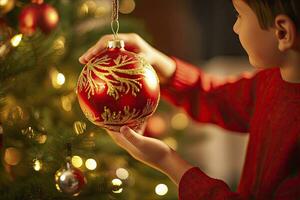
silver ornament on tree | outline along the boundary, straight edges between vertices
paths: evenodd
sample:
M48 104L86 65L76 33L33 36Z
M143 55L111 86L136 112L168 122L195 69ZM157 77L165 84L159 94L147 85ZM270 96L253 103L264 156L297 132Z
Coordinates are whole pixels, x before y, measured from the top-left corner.
M79 169L72 166L71 161L71 154L72 156L71 149L71 145L69 142L67 145L67 152L66 165L58 170L55 175L56 188L61 192L70 195L74 196L78 196L87 182L87 181L84 175Z

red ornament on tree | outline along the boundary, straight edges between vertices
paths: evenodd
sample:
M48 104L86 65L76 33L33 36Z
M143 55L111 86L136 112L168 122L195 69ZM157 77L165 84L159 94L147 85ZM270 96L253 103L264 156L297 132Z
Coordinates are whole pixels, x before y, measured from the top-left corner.
M26 35L31 35L35 32L38 25L39 12L38 5L39 4L30 4L22 9L21 13L19 15L19 28L21 32L22 33Z
M38 23L40 28L42 31L43 32L47 34L51 32L57 25L59 21L59 16L55 8L48 4L44 3L40 5L39 6L39 13L40 11L39 19Z
M139 130L147 117L151 116L156 109L160 97L159 80L152 66L146 62L146 60L134 53L125 50L123 40L115 40L108 43L108 48L104 50L90 60L85 66L79 77L77 88L77 93L80 106L87 118L95 124L104 128L114 131L118 131L121 126L126 125L136 130Z
M40 28L42 32L47 34L51 32L57 25L59 21L59 16L55 8L48 4L44 3L43 4L43 0L32 0L32 4L29 5L22 9L22 10L19 16L19 28L22 33L27 35L31 35L35 32L37 27L39 27Z

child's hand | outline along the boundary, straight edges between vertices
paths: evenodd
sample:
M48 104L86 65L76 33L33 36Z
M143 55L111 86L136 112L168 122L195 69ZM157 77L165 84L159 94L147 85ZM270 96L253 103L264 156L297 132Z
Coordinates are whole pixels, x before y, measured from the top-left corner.
M178 184L182 175L183 175L185 171L193 167L183 160L167 145L160 140L143 136L137 133L131 129L125 126L120 129L120 133L107 131L109 134L117 144L128 152L131 156L140 161L164 173L170 177L176 184Z
M176 66L174 61L170 58L164 54L157 50L151 46L137 34L132 33L130 34L119 34L119 39L124 40L125 42L125 49L132 51L143 56L154 68L158 74L161 82L167 81L171 77L175 70ZM102 50L107 47L107 42L114 39L114 35L105 35L93 46L79 58L80 63L85 64L94 56Z

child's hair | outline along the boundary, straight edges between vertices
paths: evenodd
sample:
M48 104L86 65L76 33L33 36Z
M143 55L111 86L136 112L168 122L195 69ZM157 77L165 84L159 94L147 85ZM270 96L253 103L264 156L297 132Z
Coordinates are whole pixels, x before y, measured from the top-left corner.
M256 14L258 18L260 25L263 29L267 29L271 27L273 27L274 23L275 17L280 14L284 14L290 17L293 22L295 23L297 30L300 30L300 0L244 0L252 9Z

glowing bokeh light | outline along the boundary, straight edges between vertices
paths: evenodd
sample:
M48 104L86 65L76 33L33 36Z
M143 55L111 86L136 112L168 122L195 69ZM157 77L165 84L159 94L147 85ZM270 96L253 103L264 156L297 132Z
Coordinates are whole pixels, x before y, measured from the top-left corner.
M155 193L160 196L163 196L167 194L168 190L168 189L167 185L163 184L158 184L155 189Z
M12 46L17 47L20 43L22 39L23 35L22 34L18 34L16 35L13 37L12 37L10 41Z
M116 173L117 177L123 180L127 179L129 175L128 171L127 170L123 168L120 168L116 170Z
M97 167L97 163L94 159L90 158L86 160L85 165L87 169L91 170L95 170Z
M83 162L81 157L76 155L72 157L71 162L74 167L79 168L82 166Z
M182 130L186 128L187 128L188 124L189 124L189 120L186 114L184 113L178 113L174 115L171 120L171 125L173 129L178 130Z

